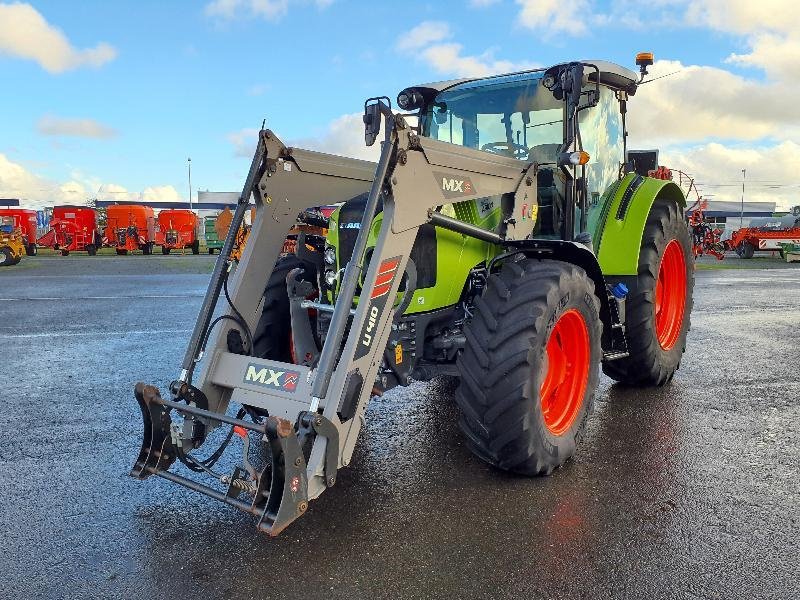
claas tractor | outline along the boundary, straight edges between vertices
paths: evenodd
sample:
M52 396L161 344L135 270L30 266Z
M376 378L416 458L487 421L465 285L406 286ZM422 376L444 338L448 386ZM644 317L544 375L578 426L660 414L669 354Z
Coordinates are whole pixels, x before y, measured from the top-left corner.
M0 215L0 266L12 266L18 264L26 252L26 246L23 240L23 235L21 230L15 223L14 216L4 215Z
M624 385L661 386L673 379L685 348L693 292L691 241L684 219L685 197L674 182L636 174L626 162L626 109L653 58L639 56L641 74L604 61L571 62L512 74L410 86L399 93L396 113L388 97L369 98L363 107L366 145L382 140L378 164L286 146L273 131L262 129L231 227L215 267L177 379L164 395L154 386L137 383L135 393L144 421L144 440L131 475L142 480L155 475L255 515L259 530L275 536L308 509L309 502L337 483L337 471L350 464L370 399L392 388L445 375L461 379L455 395L463 439L476 456L496 469L526 476L547 475L573 457L592 408L600 370ZM323 235L300 230L292 253L286 253L286 233L317 214L321 204L339 204ZM251 197L256 200L256 217L240 260L229 259ZM262 468L254 467L252 437L270 458ZM216 466L226 447L237 458L228 471ZM198 450L220 426L211 451Z

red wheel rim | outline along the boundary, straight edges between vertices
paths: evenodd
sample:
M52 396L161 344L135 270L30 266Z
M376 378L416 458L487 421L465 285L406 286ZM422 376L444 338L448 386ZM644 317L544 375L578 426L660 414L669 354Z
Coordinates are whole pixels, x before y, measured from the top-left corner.
M686 266L683 249L677 240L673 239L667 244L662 257L655 290L655 327L657 340L662 349L669 350L674 347L680 335L682 327L686 300Z
M575 309L570 309L561 315L551 332L546 346L547 366L540 389L540 399L545 425L555 435L561 435L569 429L575 420L583 403L588 380L591 353L588 328L582 314Z

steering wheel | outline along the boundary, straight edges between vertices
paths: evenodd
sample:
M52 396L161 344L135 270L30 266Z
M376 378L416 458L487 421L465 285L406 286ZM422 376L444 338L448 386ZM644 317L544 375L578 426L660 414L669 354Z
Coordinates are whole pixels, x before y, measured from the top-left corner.
M501 141L484 144L480 150L491 152L497 154L506 156L510 155L514 158L519 159L524 159L528 157L529 149L523 145L511 142Z

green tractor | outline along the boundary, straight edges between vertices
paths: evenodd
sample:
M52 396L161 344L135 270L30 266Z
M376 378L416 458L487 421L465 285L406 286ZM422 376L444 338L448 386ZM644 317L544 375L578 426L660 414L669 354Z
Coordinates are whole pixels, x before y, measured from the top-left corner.
M525 475L548 474L572 457L592 408L600 367L613 379L628 385L659 386L671 381L684 352L692 303L693 279L690 238L683 216L686 201L677 184L635 171L626 160L626 107L652 62L652 56L638 56L641 75L605 61L571 62L519 73L414 86L400 92L397 103L406 114L394 114L388 97L365 102L365 135L368 146L384 133L379 164L287 147L271 132L263 129L231 230L236 231L252 194L258 214L239 264L230 261L234 238L226 238L170 401L151 386L137 385L136 395L145 421L145 443L132 475L143 478L156 474L258 515L260 529L274 535L307 509L308 501L336 483L336 470L349 464L369 399L393 387L446 374L461 379L456 393L461 429L472 452L494 467ZM270 443L272 462L260 473L250 466L244 451L243 466L219 477L229 488L223 493L167 470L177 458L194 472L208 473L213 463L192 454L221 423L260 434ZM319 217L313 206L342 203L330 218L326 235L299 235L294 253L280 256L286 231ZM212 322L212 314L223 289L230 310ZM223 414L232 401L242 406L235 418ZM170 422L171 409L184 416L182 429ZM199 382L192 382L195 365L206 356ZM275 264L265 284L264 264Z

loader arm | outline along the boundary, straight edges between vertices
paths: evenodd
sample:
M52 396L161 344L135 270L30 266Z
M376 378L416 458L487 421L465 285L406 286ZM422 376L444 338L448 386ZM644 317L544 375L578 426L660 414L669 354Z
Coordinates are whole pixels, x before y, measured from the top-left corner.
M341 331L344 335L329 333L315 367L271 361L229 351L226 332L237 325L225 320L209 335L203 369L194 387L185 377L177 383L193 393L175 396L191 405L186 408L152 394L137 393L145 421L146 441L133 475L143 478L154 473L221 500L220 492L164 470L172 463L161 459L183 451L169 445L170 409L184 414L184 435L172 440L179 445L193 441L194 421L210 426L239 421L223 416L230 402L268 412L272 425L258 428L270 441L273 448L272 485L265 484L266 472L255 483L239 482L236 490L257 488L250 512L258 514L265 505L259 527L273 536L305 511L308 502L336 483L336 470L349 464L381 364L395 312L395 301L419 227L429 222L472 237L486 236L511 251L530 240L534 225L537 165L419 136L400 116L392 116L385 105L386 136L377 168L373 163L286 147L272 132L262 131L259 150L262 154L256 190L256 216L247 246L231 277L230 301L253 330L262 310L264 284L282 249L286 233L302 210L318 205L342 202L370 190L362 224L370 224L379 196L383 202L383 221L368 265L362 263L369 227L362 225L332 314L330 331ZM438 213L437 208L449 202L500 196L505 217L499 231L487 231ZM212 280L204 307L212 312L221 290ZM296 435L303 439L311 433L314 441L306 464ZM201 310L197 331L201 338L207 336L208 321ZM218 259L217 270L225 272L230 238ZM365 268L358 306L353 310L355 286ZM199 361L201 346L190 347L187 356ZM304 468L304 475L288 477L290 470ZM244 510L245 502L227 502ZM242 477L238 470L227 481ZM290 458L292 465L276 463Z

